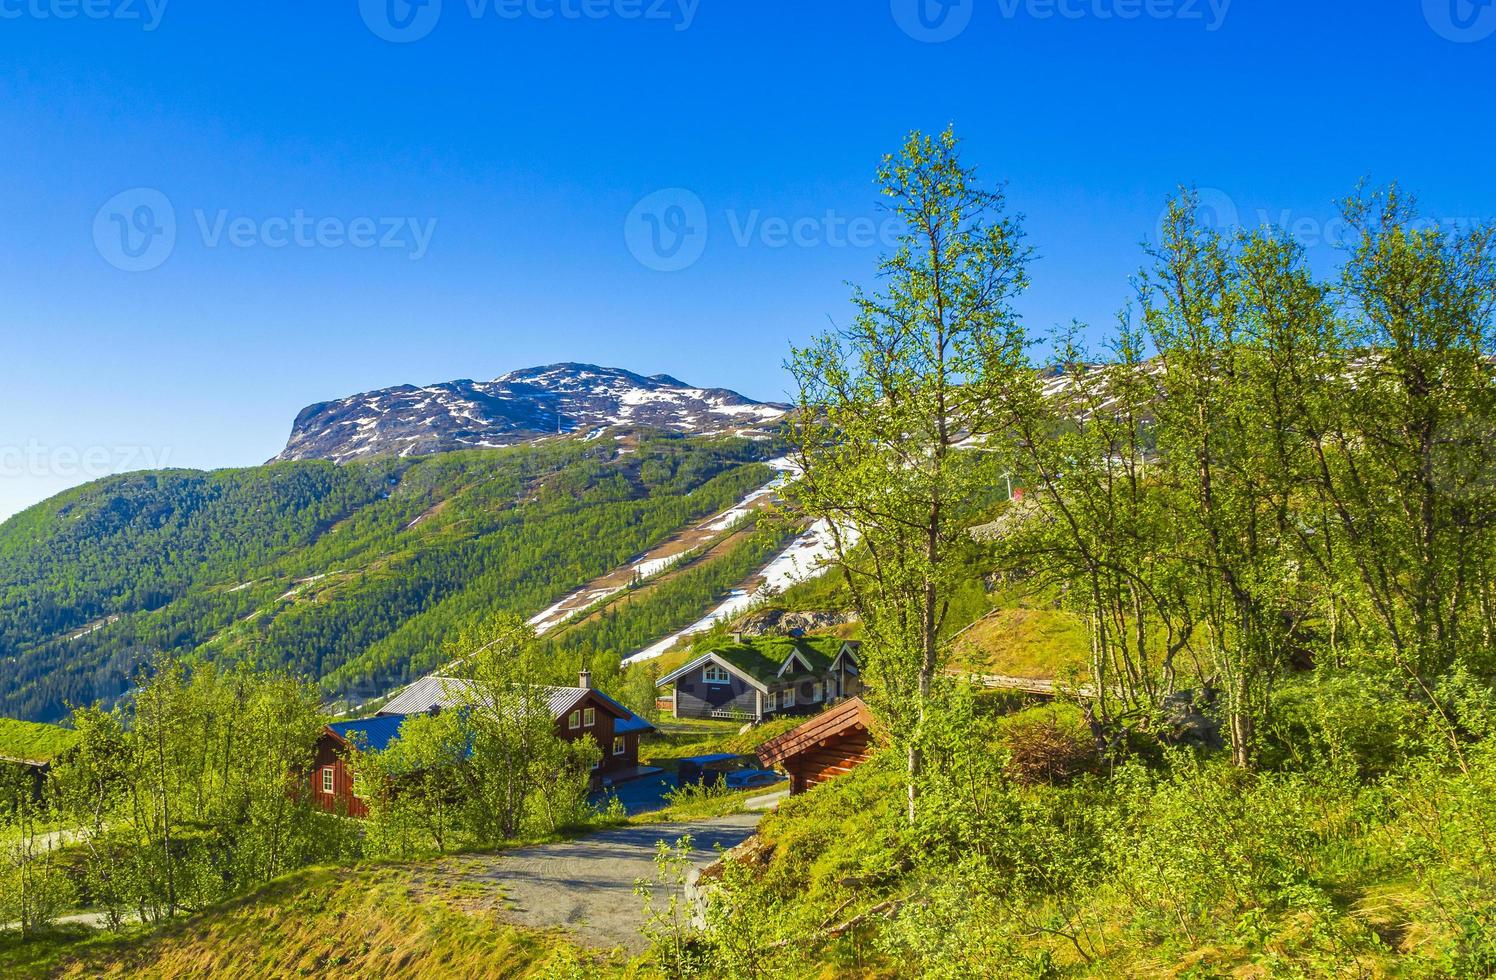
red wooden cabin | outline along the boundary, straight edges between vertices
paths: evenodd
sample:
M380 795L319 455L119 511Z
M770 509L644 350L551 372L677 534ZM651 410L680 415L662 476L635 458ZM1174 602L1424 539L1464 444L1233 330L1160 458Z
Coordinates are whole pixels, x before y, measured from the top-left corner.
M457 678L426 677L408 687L389 702L377 717L327 725L317 745L310 780L312 799L322 809L363 819L368 813L366 804L354 794L352 774L347 762L356 741L361 751L381 751L398 738L400 727L408 717L472 704L473 700L471 683ZM543 690L558 738L572 742L591 735L603 755L593 774L592 790L598 790L647 772L638 763L639 739L654 727L607 695L591 687L589 673L583 672L579 687L547 687Z

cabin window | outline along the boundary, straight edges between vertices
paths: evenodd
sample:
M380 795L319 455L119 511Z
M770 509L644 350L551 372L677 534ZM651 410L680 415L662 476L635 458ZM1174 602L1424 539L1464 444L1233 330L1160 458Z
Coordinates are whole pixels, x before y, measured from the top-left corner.
M626 738L620 736L614 738L613 745L613 756L622 756L626 754L627 748Z
M331 767L324 767L321 772L322 780L322 792L325 794L334 794L334 769Z
M770 692L768 696L768 705L767 710L771 712L777 710L778 704L778 697L777 692Z
M593 708L587 708L584 712L584 726L589 727L594 726L596 719L596 710Z
M568 725L569 729L577 729L581 727L581 713L578 711L572 711L569 716L568 721Z
M795 707L795 691L791 688L782 692L782 707L787 708Z
M708 665L703 672L703 678L706 683L711 684L726 684L730 683L730 677L726 669L716 665Z

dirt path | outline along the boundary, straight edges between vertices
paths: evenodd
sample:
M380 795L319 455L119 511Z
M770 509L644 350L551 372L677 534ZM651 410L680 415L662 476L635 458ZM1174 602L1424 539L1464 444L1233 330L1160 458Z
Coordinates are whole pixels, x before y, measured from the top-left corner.
M622 946L635 953L646 945L639 931L643 919L641 901L634 893L636 879L654 878L657 841L672 843L688 833L693 839L693 863L702 868L716 861L716 847L731 848L751 836L763 814L747 813L704 821L624 827L572 841L481 856L465 856L442 862L443 885L463 896L465 905L476 912L489 908L515 923L536 928L562 927L587 944L607 948Z

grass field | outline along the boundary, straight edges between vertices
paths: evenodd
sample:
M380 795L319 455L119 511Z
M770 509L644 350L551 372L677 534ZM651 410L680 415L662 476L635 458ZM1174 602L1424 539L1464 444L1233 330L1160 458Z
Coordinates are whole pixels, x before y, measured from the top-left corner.
M0 718L0 757L33 761L49 761L74 745L78 737L75 731L57 726Z
M952 665L960 669L983 673L1042 679L1065 678L1085 670L1089 655L1089 643L1084 624L1071 613L1055 609L1019 607L995 610L963 632L953 643Z

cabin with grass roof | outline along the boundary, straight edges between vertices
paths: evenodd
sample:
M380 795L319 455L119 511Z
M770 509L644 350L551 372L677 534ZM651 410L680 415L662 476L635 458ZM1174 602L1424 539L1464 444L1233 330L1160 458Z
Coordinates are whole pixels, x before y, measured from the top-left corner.
M46 781L53 764L71 752L81 738L75 730L52 725L0 718L0 805L7 809L15 804L10 795L19 791L35 801L42 801Z
M862 693L858 642L832 637L745 637L735 634L731 643L713 648L657 680L658 689L672 688L671 711L675 718L721 719L759 722L766 718L814 714L829 704Z

